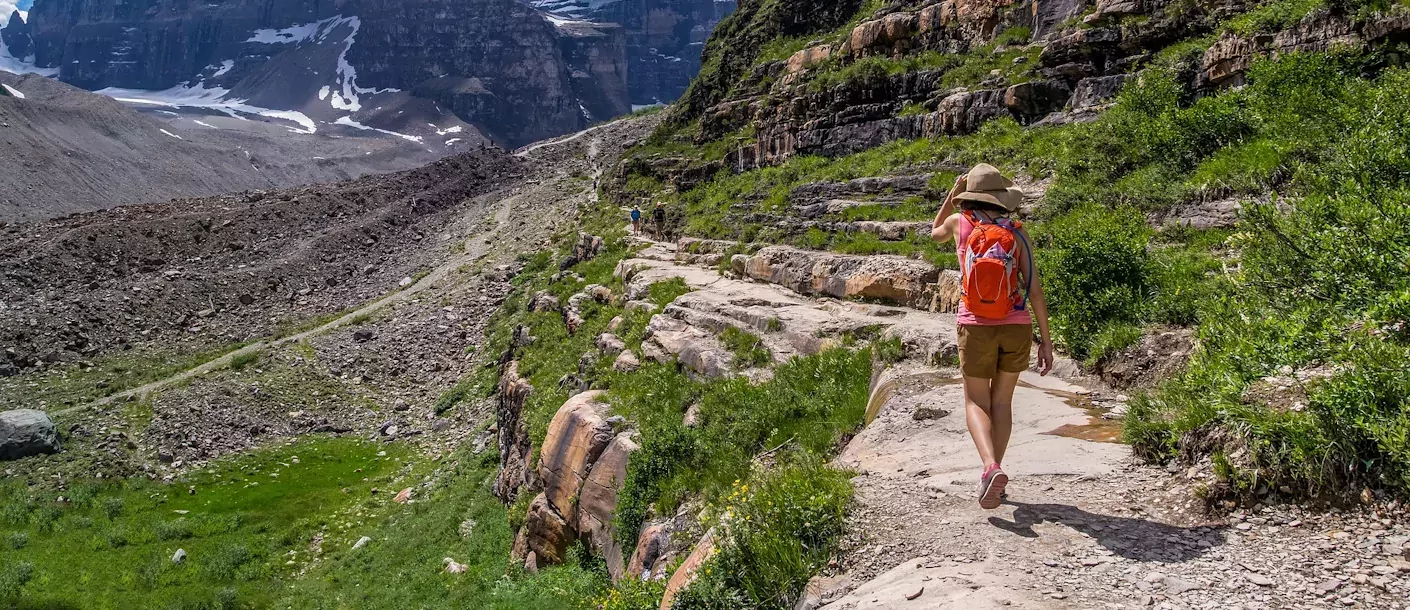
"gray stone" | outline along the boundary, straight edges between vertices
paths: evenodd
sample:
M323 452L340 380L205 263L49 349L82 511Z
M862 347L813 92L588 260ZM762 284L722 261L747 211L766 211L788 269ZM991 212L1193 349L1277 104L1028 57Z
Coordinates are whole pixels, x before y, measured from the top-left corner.
M184 549L178 548L175 552L172 557L172 563L179 564L183 563L187 556L187 553Z
M911 417L917 421L933 420L942 418L947 416L951 413L949 410L934 406L921 406L916 408Z
M1111 101L1132 76L1128 74L1119 74L1117 75L1085 78L1078 82L1075 87L1068 107L1073 110L1080 110L1096 107Z
M0 412L0 459L11 460L46 453L55 453L61 448L56 427L47 414L42 411L27 409Z

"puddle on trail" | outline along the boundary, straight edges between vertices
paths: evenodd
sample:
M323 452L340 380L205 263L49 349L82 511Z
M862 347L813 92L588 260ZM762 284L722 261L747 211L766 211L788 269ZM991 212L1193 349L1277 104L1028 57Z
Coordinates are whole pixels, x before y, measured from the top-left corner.
M1060 400L1069 406L1082 410L1089 420L1083 424L1065 424L1044 434L1073 438L1090 442L1121 443L1123 426L1119 420L1111 420L1101 417L1106 411L1094 407L1089 399L1071 392L1050 388L1039 387L1021 380L1018 386L1038 391ZM889 402L901 387L931 387L961 384L961 379L934 372L924 372L899 375L883 382L872 391L868 401L865 421L868 425L875 419L883 406Z
M1059 390L1039 388L1020 380L1019 386L1041 391L1052 396L1059 397L1070 406L1083 410L1089 420L1084 424L1065 424L1045 434L1078 439L1092 442L1115 443L1122 443L1122 423L1118 420L1104 419L1105 410L1094 407L1089 399L1074 393Z

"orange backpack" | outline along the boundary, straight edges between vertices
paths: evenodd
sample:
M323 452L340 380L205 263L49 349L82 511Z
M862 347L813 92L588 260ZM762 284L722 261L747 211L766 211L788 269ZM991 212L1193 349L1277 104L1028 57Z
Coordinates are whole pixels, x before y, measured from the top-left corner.
M973 228L966 242L962 259L961 298L967 310L979 318L1003 319L1016 310L1022 310L1026 303L1026 287L1021 286L1016 261L1017 243L1024 240L1018 230L1022 224L1007 217L988 222L971 211L965 213ZM1030 259L1028 278L1032 275Z

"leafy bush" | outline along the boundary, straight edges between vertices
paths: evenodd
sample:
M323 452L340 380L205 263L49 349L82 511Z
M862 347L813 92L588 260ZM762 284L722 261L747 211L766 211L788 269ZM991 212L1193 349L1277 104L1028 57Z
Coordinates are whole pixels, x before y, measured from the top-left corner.
M683 279L677 277L654 283L648 287L648 298L653 304L663 308L673 302L682 295L689 293L691 289Z
M7 562L0 564L0 600L18 597L25 585L33 578L35 570L33 563L25 561Z
M168 521L161 521L154 526L154 533L157 539L162 540L179 540L189 538L193 535L193 523L188 519L183 517Z
M635 578L626 578L597 599L595 608L599 610L658 610L666 586L666 581L655 579L642 580Z
M236 355L230 362L230 367L232 370L239 371L257 362L260 357L260 353L256 351Z
M1110 210L1095 206L1085 206L1041 226L1042 231L1034 236L1044 290L1050 309L1054 339L1076 357L1084 358L1090 354L1102 330L1109 325L1131 325L1141 320L1143 308L1149 299L1151 287L1147 272L1148 258L1146 250L1148 235L1143 215L1131 209Z
M211 550L208 557L204 557L199 560L204 572L211 580L220 581L228 581L236 579L242 568L254 561L255 557L248 546L238 543L230 543L222 545Z
M750 608L786 610L793 607L811 576L826 565L844 528L852 493L848 474L826 467L816 457L804 457L797 462L764 474L747 483L736 482L731 493L719 507L718 554L701 568L698 580L682 593L673 607L683 610Z
M773 360L772 354L760 337L732 326L728 326L723 332L720 337L725 346L734 356L735 367L743 369L768 366Z

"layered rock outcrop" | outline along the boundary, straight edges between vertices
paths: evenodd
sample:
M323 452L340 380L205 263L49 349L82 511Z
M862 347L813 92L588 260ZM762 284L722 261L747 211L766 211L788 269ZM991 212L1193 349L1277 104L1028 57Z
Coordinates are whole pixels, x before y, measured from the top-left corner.
M740 260L741 273L751 278L782 285L802 294L819 294L838 298L870 300L927 309L933 296L933 285L940 280L940 270L927 263L897 256L884 255L870 256L851 256L819 251L802 250L786 246L770 246Z
M551 422L540 452L537 473L543 490L530 504L524 525L517 536L513 552L517 559L524 560L532 553L538 565L560 564L569 545L580 539L593 551L604 557L613 578L621 578L626 569L626 554L617 543L613 520L619 492L624 485L630 456L639 448L631 431L616 432L601 391L586 391L572 397L559 408Z

